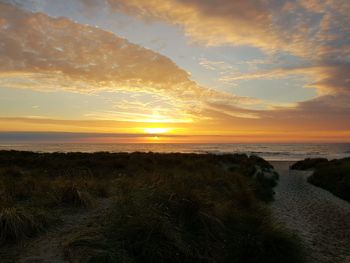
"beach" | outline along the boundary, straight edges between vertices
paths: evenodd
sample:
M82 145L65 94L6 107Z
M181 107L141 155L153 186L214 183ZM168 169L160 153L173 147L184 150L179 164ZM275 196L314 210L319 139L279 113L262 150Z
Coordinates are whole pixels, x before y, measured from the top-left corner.
M307 178L313 171L303 171L289 170L289 166L294 162L285 162L269 162L273 165L280 176L278 185L275 189L275 200L271 205L274 217L278 221L287 225L287 227L296 231L302 239L306 248L308 258L310 262L327 263L346 263L350 262L350 204L325 190L314 186L306 181Z

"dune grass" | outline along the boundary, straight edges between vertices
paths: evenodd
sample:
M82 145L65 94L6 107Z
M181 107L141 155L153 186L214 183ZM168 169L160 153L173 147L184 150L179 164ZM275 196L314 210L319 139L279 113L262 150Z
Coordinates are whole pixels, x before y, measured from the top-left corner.
M2 207L0 211L0 244L4 244L9 242L13 242L15 243L34 236L46 230L49 224L49 217L44 213L39 211L13 207Z
M309 159L295 163L295 167L302 169L308 167L314 169L314 173L308 178L308 182L314 185L325 189L329 191L335 195L341 198L350 202L350 158L343 158L345 159L334 160L328 161L316 159Z
M55 189L56 199L58 204L70 205L78 207L91 207L93 203L93 200L90 194L87 192L79 189L79 186L70 182L67 183L62 185L57 185L57 189Z
M328 159L324 158L306 158L306 159L299 161L295 163L291 166L291 169L298 170L307 170L314 169L318 166L322 164L328 163Z
M66 207L84 209L92 208L97 199L108 198L113 201L109 212L105 212L95 223L93 227L83 226L79 232L69 234L63 243L66 258L72 262L250 262L303 262L303 250L297 237L286 229L275 224L271 217L267 203L272 201L278 176L273 170L271 165L259 157L239 154L216 155L206 154L196 154L118 153L40 153L5 151L0 151L0 168L1 202L7 205L3 216L15 226L7 235L6 239L20 239L32 236L48 226L35 214L30 212L38 209L50 213L64 213ZM1 233L5 233L4 229L11 229L7 226L0 229ZM24 231L18 232L17 229L30 229Z
M130 259L136 262L303 262L303 252L297 237L283 228L274 225L269 212L264 203L258 201L259 194L255 192L255 186L243 175L218 169L208 170L208 167L201 166L189 176L181 173L172 177L141 180L137 179L128 181L127 185L124 184L114 205L111 216L106 225L105 232L106 239L113 245L112 254Z

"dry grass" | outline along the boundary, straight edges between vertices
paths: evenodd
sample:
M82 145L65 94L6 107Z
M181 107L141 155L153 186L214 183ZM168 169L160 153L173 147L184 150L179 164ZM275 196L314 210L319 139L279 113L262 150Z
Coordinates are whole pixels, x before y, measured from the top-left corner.
M32 237L37 234L45 230L49 224L49 220L45 214L40 212L28 210L21 208L10 207L6 207L1 209L0 214L0 243L9 242L17 242L27 238Z
M88 192L83 190L78 187L80 186L73 184L75 183L67 182L62 182L64 183L57 184L56 187L55 191L55 195L59 204L67 205L71 205L77 207L86 207L84 208L91 207L93 204L93 200L91 196Z
M276 184L277 176L269 178L258 172L271 169L271 165L260 158L243 155L177 154L133 153L96 153L92 154L74 153L39 154L23 152L0 152L0 184L3 185L4 202L20 208L3 209L1 222L4 239L17 241L34 235L45 228L45 221L28 208L40 208L48 212L59 211L72 211L71 207L87 208L93 205L96 198L115 198L111 213L102 215L102 220L93 231L80 231L73 233L63 245L68 260L72 262L223 262L273 263L282 262L291 263L302 262L302 250L297 239L284 229L276 228L270 217L266 204L273 199L273 188ZM14 167L10 172L6 171L7 167Z

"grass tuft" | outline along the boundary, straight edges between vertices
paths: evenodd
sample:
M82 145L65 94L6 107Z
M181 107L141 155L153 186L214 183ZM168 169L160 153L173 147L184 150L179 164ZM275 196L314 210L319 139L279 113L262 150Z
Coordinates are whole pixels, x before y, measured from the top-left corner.
M129 262L124 260L116 260L120 259L110 252L108 248L108 244L106 243L106 239L101 235L100 230L90 229L89 230L71 234L63 243L63 248L66 259L70 262L87 262L91 263L95 262L101 263L124 262Z
M57 191L56 189L56 194L58 201L60 204L76 206L77 207L86 207L84 208L91 207L93 204L93 200L91 196L87 191L81 190L80 190L78 186L69 182L58 187Z
M27 210L22 208L9 207L5 208L2 208L0 212L0 243L9 242L17 242L22 240L26 238L32 237L37 234L43 231L48 227L49 223L48 217L44 214L40 212Z

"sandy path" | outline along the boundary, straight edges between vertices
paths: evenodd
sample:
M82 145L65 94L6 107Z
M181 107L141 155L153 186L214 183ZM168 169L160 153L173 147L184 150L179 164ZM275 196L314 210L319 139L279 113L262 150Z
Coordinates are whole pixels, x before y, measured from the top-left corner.
M65 260L62 244L71 233L76 233L94 223L95 220L104 215L109 208L111 203L110 199L106 199L100 200L95 204L97 206L93 209L80 209L73 214L66 215L62 217L62 223L58 226L45 234L31 241L20 256L18 262L23 263L65 263L70 261Z
M285 223L290 228L296 230L304 241L310 262L325 263L350 263L350 204L340 199L328 192L322 189L309 184L306 179L311 172L289 170L290 162L271 162L280 176L279 184L276 188L275 202L273 202L272 207L274 215L277 221Z

